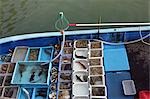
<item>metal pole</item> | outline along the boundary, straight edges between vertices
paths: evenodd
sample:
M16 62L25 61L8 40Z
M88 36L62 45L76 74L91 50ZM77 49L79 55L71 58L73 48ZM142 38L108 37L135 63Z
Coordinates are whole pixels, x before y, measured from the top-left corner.
M145 25L150 25L150 23L102 23L98 24L69 24L69 26L83 27L88 27L101 26L145 26L143 25L147 26Z

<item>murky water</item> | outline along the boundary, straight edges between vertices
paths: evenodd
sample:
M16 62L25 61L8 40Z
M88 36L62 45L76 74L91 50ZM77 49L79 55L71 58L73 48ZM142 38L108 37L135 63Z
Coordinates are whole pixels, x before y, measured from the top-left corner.
M150 0L0 0L0 37L2 37L19 34L26 33L38 32L51 31L56 31L54 24L57 19L59 11L63 11L70 23L93 23L98 22L99 17L101 17L103 23L104 22L149 22L150 20Z

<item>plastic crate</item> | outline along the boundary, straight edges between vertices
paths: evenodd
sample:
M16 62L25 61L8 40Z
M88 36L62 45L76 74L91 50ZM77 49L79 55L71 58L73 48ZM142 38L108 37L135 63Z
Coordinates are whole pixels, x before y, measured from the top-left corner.
M40 65L46 62L19 62L17 63L16 64L15 68L11 82L12 84L25 85L49 85L50 72L51 68L51 63L49 63L44 65Z

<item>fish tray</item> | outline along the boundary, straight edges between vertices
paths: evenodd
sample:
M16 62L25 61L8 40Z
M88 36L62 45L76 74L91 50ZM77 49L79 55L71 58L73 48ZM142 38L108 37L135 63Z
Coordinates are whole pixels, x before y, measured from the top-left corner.
M29 95L30 99L48 99L48 97L49 89L47 87L21 87L20 90L18 97L18 99L27 99L27 95L23 90L23 88L29 93Z
M38 47L30 47L28 50L25 61L39 61L40 55L40 48Z
M54 49L51 45L50 47L44 47L40 48L40 52L39 59L41 61L50 61L51 60L53 56Z
M28 50L28 47L23 46L19 46L17 47L16 47L12 56L11 61L11 62L16 63L18 61L24 61Z
M26 85L49 85L50 72L51 68L51 63L49 63L42 65L42 64L46 62L18 62L15 67L15 68L11 82L11 84Z

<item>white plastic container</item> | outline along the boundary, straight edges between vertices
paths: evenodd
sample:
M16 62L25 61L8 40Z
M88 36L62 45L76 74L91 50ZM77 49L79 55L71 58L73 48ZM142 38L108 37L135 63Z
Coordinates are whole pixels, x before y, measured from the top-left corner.
M90 76L90 81L89 81L91 86L104 85L105 85L105 76L104 75L100 75L98 76Z
M104 68L105 67L92 66L90 66L89 69L89 74L90 76L95 75L105 75Z
M89 94L89 86L87 82L83 83L79 83L73 84L73 90L72 88L73 92L73 95L76 96L88 96Z
M94 58L98 58L103 57L103 50L101 49L90 49L89 52L89 59Z
M122 83L125 96L126 95L135 95L136 94L136 90L135 85L133 80L123 80Z
M73 58L76 60L77 59L88 59L88 50L84 49L77 49L79 50L74 50L73 54Z
M94 66L99 65L103 66L103 58L101 57L99 58L90 58L89 61L89 66Z
M83 39L79 40L74 41L74 48L78 49L79 48L88 48L89 46L89 40Z
M79 71L88 70L89 66L88 64L88 60L84 59L86 60L80 59L76 60L73 60L73 65L72 66L74 71Z
M103 42L95 41L90 41L90 49L103 49Z
M99 98L99 99L103 98L107 98L107 90L106 86L100 85L96 85L98 86L92 86L90 90L90 94L91 98Z
M88 82L88 72L86 71L75 71L77 72L73 72L72 78L73 76L72 80L73 78L73 83L77 83L78 82L83 83L84 82Z

